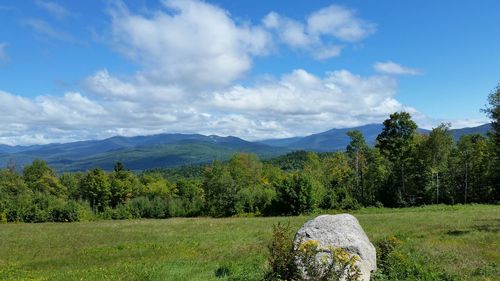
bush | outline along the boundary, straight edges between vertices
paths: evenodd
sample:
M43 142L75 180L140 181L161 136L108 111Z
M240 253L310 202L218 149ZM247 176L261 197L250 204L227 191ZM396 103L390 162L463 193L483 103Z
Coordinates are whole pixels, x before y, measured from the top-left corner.
M291 280L297 278L297 269L295 263L295 254L293 242L291 238L290 224L284 225L279 223L273 226L273 230L272 239L268 245L268 249L269 253L268 262L270 268L266 276L266 280Z
M169 207L167 203L167 200L157 197L150 199L146 197L138 197L129 201L128 206L129 204L130 212L134 217L149 218L165 218L169 217Z
M313 189L313 182L310 177L304 174L299 173L290 175L275 184L277 195L271 206L271 214L288 215L297 215L310 212L314 208Z
M423 261L423 259L415 254L405 252L402 248L403 242L393 236L390 236L376 243L378 256L377 257L378 270L372 275L372 280L376 281L395 280L420 280L424 281L439 280L455 280L455 278L443 272L439 269L433 268L432 264L428 264Z
M331 246L326 249L321 248L317 241L311 240L301 243L296 248L291 237L291 233L289 225L284 225L278 224L273 227L273 238L268 246L269 254L268 263L270 267L265 279L268 280L308 280L315 281L344 280L348 281L360 279L360 271L356 264L358 260L358 256L350 256L344 249ZM300 267L296 266L300 263Z
M55 222L75 222L80 220L80 210L79 206L76 202L72 201L68 201L67 203L61 206L57 206L50 210L50 212L51 220Z
M359 257L355 255L351 255L343 249L330 246L326 249L321 248L318 241L311 240L300 243L296 251L296 255L298 262L301 266L300 271L304 280L319 281L337 280L354 281L359 280L361 273L359 267L357 267L356 263L359 259Z

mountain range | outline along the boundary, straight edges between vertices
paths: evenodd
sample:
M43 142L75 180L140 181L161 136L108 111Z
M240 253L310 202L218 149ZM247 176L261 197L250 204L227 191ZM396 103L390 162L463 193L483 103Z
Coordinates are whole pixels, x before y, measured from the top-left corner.
M70 143L21 146L0 145L0 166L5 166L13 163L20 168L36 159L43 159L59 172L68 171L83 171L96 167L111 170L117 161L122 161L129 170L142 170L163 167L169 167L210 162L216 160L227 161L236 152L254 153L263 159L279 156L295 150L304 150L321 152L343 150L350 140L346 133L352 130L360 130L369 144L373 145L377 136L382 130L382 124L371 124L353 128L333 129L320 133L307 136L281 139L273 139L251 142L233 136L223 137L214 135L208 136L197 134L161 134L157 135L129 137L117 136L102 140L79 141ZM452 130L451 132L455 140L466 134L477 133L485 135L491 127L490 123L476 127ZM424 129L419 129L419 133L425 134L430 132Z

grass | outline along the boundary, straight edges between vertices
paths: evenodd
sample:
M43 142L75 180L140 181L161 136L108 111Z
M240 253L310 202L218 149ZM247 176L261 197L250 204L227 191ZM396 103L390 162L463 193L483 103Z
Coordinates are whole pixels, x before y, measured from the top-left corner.
M233 280L258 280L265 270L267 253L266 246L271 237L272 225L281 222L289 222L293 229L297 229L314 215L309 216L258 218L180 218L161 220L102 221L74 223L15 224L0 224L0 279L7 280ZM393 234L404 241L403 250L418 257L420 261L464 280L500 280L500 206L471 205L467 206L436 206L402 209L364 209L354 213L372 242Z

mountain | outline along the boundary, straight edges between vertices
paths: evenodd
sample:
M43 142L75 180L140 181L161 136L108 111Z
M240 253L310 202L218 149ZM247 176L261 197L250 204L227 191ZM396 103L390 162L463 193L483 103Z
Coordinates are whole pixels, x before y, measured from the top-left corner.
M129 170L141 170L162 167L167 167L210 162L214 160L228 160L235 152L243 152L254 153L263 158L269 158L286 153L290 150L284 148L272 147L264 144L249 142L236 137L207 136L196 134L159 134L161 135L130 137L114 137L102 140L82 141L69 143L26 146L0 146L0 166L6 166L8 162L13 160L19 168L31 162L35 159L42 159L46 161L59 172L68 171L82 171L96 167L100 167L106 170L111 170L117 161L123 162Z
M344 150L350 141L350 138L345 134L349 131L358 130L362 132L368 145L374 145L377 137L383 129L383 124L370 124L353 128L333 129L323 132L303 137L299 137L280 139L272 139L260 141L260 143L272 146L294 150L308 150L320 152L326 152L331 151ZM462 135L479 133L478 134L486 135L487 131L491 128L491 124L486 124L476 127L450 130L451 134L456 142ZM417 132L421 134L429 134L430 130L418 128Z
M235 137L208 136L197 134L163 134L147 136L126 137L118 136L102 140L79 141L70 143L23 146L16 146L0 145L0 167L4 167L9 163L15 162L19 169L36 159L42 159L46 161L59 172L70 171L84 171L91 168L100 167L106 170L111 170L117 161L123 162L128 169L139 170L195 164L208 163L215 160L227 161L234 153L241 152L254 153L263 159L279 156L295 150L305 150L321 152L344 150L351 139L345 134L353 129L361 131L370 145L374 145L376 137L381 131L383 126L377 123L353 128L333 129L324 132L303 137L264 140L259 142L251 142ZM476 133L485 135L491 126L489 123L478 127L450 130L456 141L461 135ZM417 129L422 134L428 134L429 130Z
M383 125L381 124L371 124L353 128L333 129L323 132L299 138L293 138L278 140L267 140L261 141L261 143L274 146L287 148L297 150L309 150L321 152L343 150L351 139L345 134L349 131L354 130L360 130L369 144L373 144L377 135L381 132Z
M486 124L485 124L475 127L470 127L458 129L451 130L452 135L455 141L459 140L461 136L469 134L479 134L485 136L486 136L488 132L492 127L490 123Z

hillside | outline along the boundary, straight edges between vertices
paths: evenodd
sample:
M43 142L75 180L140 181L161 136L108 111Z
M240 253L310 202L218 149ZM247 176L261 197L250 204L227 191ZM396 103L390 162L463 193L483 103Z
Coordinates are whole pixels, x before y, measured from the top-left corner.
M134 170L141 170L159 167L169 167L200 163L206 163L215 160L228 160L235 152L243 152L254 153L263 159L287 153L289 149L272 147L263 144L250 142L234 137L207 136L194 134L161 134L161 135L130 137L114 137L103 140L91 141L83 141L71 143L39 145L22 147L18 146L14 147L4 146L0 153L0 165L5 166L8 162L13 160L19 168L35 159L43 159L58 171L83 171L93 167L100 167L106 170L111 170L116 162L120 161L126 164L127 168Z
M0 145L0 166L5 167L8 163L13 161L19 169L36 159L42 159L46 161L59 172L68 171L83 171L93 167L100 167L106 170L111 170L117 161L125 163L128 168L134 170L141 170L162 167L171 167L194 164L206 163L216 160L228 160L233 153L242 152L254 153L263 159L279 156L295 150L302 150L323 152L343 150L350 140L346 133L352 130L360 130L369 144L374 145L376 137L382 130L382 124L372 124L353 128L332 129L324 132L302 137L264 140L257 142L251 142L235 137L206 136L199 134L161 134L157 135L129 137L117 136L102 140L79 141L70 143L23 146L16 146ZM456 141L461 136L465 134L477 133L485 135L491 126L489 123L478 127L460 129L451 131ZM429 130L419 129L420 133L427 134Z
M307 150L319 152L325 152L343 150L351 140L346 134L348 131L357 130L361 131L369 145L374 145L378 135L382 131L383 125L381 124L370 124L362 126L350 128L334 129L319 133L303 137L299 137L280 139L272 139L260 141L260 143L272 146L287 148L291 150ZM491 128L491 124L486 124L476 127L450 130L456 142L462 135L469 134L479 134L486 135L487 131ZM429 130L419 128L418 132L422 134L429 134Z

